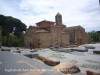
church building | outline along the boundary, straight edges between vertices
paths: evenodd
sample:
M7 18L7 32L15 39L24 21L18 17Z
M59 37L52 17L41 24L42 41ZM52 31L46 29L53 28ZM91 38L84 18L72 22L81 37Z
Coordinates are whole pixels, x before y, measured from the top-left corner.
M90 38L88 34L86 33L84 28L79 25L80 26L65 27L67 26L63 24L62 21L62 15L60 13L56 13L58 14L55 16L55 22L46 20L41 21L37 23L36 22L36 26L32 26L31 28L27 29L27 32L24 36L24 41L25 47L29 47L30 45L30 41L34 46L36 48L46 48L50 47L58 45L56 46L61 47L65 47L72 44L85 44L90 42L89 38L90 40Z

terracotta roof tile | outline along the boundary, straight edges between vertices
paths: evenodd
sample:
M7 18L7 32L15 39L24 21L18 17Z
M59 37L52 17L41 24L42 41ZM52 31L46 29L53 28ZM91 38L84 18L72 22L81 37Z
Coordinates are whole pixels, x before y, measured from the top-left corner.
M79 26L73 26L65 28L62 30L65 31L69 30L78 29L80 27L84 29L82 26L78 25Z
M46 20L42 20L44 21L41 21L35 24L37 24L43 22L50 22L54 23L56 22Z

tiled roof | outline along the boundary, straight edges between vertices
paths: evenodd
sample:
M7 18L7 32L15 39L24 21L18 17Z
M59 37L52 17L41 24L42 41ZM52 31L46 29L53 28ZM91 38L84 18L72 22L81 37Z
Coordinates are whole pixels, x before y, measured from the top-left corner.
M68 27L63 29L63 31L71 30L80 28L80 27L84 29L82 26L78 25L79 26L74 26Z
M56 22L45 20L39 22L38 23L45 22L50 22L54 23ZM36 24L37 24L37 23L36 23Z

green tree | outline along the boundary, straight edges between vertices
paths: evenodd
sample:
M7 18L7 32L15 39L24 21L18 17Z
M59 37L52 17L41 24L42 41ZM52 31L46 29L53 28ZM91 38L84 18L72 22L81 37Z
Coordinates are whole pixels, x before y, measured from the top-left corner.
M31 24L28 28L28 29L33 27Z
M2 28L2 35L8 36L7 37L6 45L9 46L9 35L10 33L14 33L14 35L17 35L15 36L20 37L24 30L25 32L26 30L26 25L23 23L18 19L14 18L10 16L8 16L0 15L0 25Z
M95 42L99 42L100 40L100 33L97 32L93 30L93 31L87 33L91 36L91 37L92 40L90 41Z
M22 33L20 37L13 35L15 34L10 34L9 37L9 39L8 39L10 43L9 44L10 47L23 47L24 45L24 33ZM6 45L7 36L3 36L3 46L7 46Z
M5 46L6 46L7 37L6 36L2 36L2 45Z

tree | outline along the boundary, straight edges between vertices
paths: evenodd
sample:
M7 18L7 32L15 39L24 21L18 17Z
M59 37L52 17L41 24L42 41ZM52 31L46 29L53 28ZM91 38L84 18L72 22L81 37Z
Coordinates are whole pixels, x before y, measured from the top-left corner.
M9 35L10 33L14 33L16 36L20 37L20 35L24 32L22 31L26 31L26 25L23 23L18 19L14 18L10 16L8 16L0 15L0 25L2 28L2 35L8 36L7 37L7 43L6 41L8 47L9 46L9 42L8 38L9 40Z
M6 46L7 37L6 36L2 36L2 45L5 46Z
M31 24L28 28L28 29L33 27Z
M91 36L91 37L92 40L90 41L95 42L99 42L100 40L100 33L97 32L93 30L93 31L87 33Z

